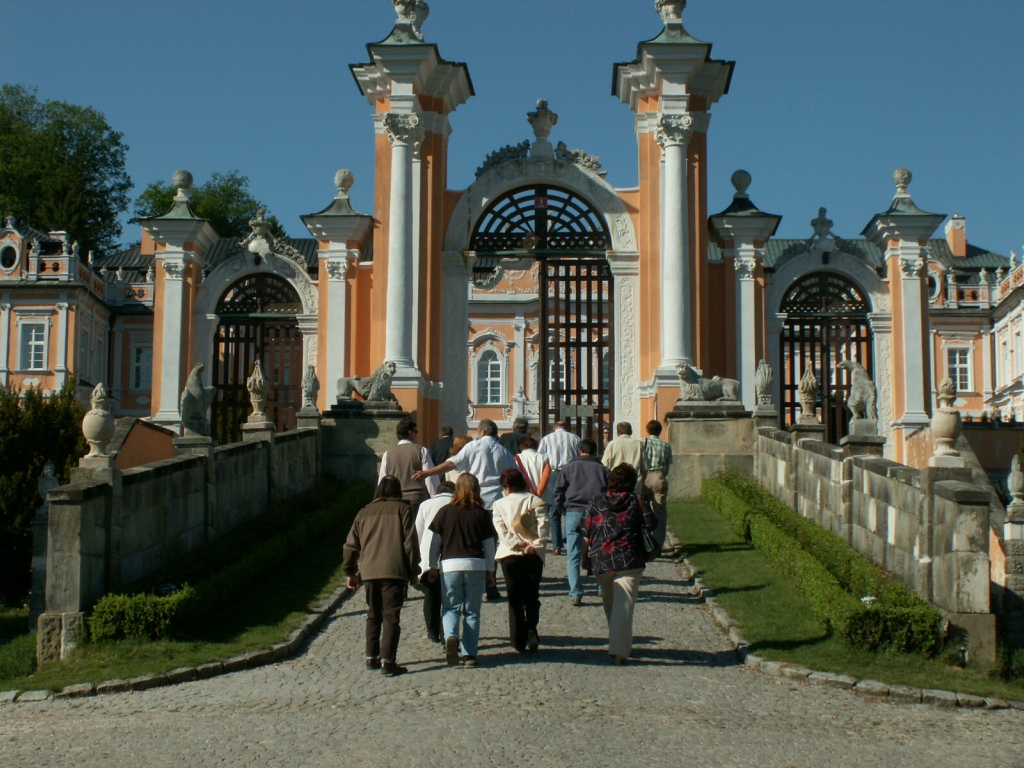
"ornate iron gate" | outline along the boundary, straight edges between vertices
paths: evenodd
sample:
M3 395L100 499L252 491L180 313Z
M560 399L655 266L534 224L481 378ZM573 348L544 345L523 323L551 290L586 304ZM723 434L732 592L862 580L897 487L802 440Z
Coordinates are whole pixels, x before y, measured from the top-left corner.
M612 242L603 216L588 201L568 190L543 183L516 188L495 199L480 216L469 245L477 255L474 279L481 286L500 274L501 262L529 257L540 261L539 279L540 359L538 369L539 420L542 433L550 432L559 416L566 419L571 430L602 443L601 425L611 421L614 399L613 280L605 254Z
M251 411L246 381L251 374L257 357L261 360L264 374L270 383L266 412L279 432L294 428L296 411L301 407L301 380L303 373L303 343L295 315L301 311L301 303L295 290L283 279L269 273L247 276L233 285L225 292L218 307L219 322L214 340L212 381L218 392L210 413L212 435L222 444L241 440L241 428Z
M785 293L780 309L786 316L781 334L781 354L783 421L788 425L795 423L801 412L798 401L800 379L809 366L819 381L818 405L820 419L826 427L826 442L835 443L848 434L848 423L851 415L846 405L850 382L849 372L836 369L836 365L844 360L853 360L862 364L869 374L873 373L872 347L873 339L868 318L870 307L861 290L846 278L831 272L816 272L801 278Z

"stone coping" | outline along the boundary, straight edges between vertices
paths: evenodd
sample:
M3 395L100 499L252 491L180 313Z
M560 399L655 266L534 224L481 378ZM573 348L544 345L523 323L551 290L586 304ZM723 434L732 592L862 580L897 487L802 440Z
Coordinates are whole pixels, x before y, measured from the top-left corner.
M202 455L189 454L161 460L139 467L133 467L122 471L122 487L129 486L142 482L188 470L201 465L205 459Z
M1010 700L963 693L886 684L878 681L858 679L847 675L816 671L799 665L763 659L752 652L748 643L737 628L737 624L717 602L714 591L703 584L698 571L685 557L680 560L687 581L693 581L692 594L710 608L713 620L726 632L728 639L745 666L771 676L796 680L815 685L825 685L850 691L869 701L930 705L943 708L1008 709L1024 710L1024 701ZM670 536L673 546L676 541Z
M107 680L95 685L91 683L83 683L66 686L58 693L47 690L25 691L16 690L0 692L0 706L7 704L36 702L54 699L66 699L142 690L188 682L257 667L281 661L295 654L304 643L352 592L343 585L318 604L283 641L266 649L253 651L221 661L211 662L193 667L185 667L154 675L144 675L129 679Z

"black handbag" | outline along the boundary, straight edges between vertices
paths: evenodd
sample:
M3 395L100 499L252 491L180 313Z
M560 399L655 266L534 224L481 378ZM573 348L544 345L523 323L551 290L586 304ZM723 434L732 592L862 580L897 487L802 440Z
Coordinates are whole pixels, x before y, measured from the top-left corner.
M661 556L662 549L662 545L658 542L654 531L648 528L643 521L643 508L644 500L638 493L637 501L640 508L641 516L640 526L644 552L647 560L652 560Z

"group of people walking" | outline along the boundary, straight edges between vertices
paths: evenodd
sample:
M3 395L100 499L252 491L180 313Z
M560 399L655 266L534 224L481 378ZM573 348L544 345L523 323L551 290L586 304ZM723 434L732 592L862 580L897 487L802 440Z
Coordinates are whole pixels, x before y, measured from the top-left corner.
M398 443L383 455L375 499L357 514L345 543L343 567L351 590L364 585L366 601L366 666L390 676L408 672L397 660L401 612L410 583L423 593L423 613L428 639L442 645L447 665L477 666L482 598L500 599L495 576L500 564L508 601L509 640L516 652L528 654L539 650L540 587L547 555L567 554L568 595L573 607L584 604L582 569L596 577L609 628L609 658L623 665L631 654L633 610L644 566L664 540L666 483L672 449L660 439L661 423L649 422L647 440L634 440L628 422L619 424L600 461L594 440L579 438L562 421L538 442L528 432L528 421L517 418L510 433L500 436L493 420L480 420L474 439L455 437L449 428L429 449L416 443L417 425L406 419L397 426Z

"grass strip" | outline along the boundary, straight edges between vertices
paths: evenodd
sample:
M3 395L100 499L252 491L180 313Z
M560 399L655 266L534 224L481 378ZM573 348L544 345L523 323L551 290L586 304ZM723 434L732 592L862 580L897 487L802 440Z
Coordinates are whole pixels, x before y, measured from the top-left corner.
M805 594L744 537L737 534L727 518L705 501L673 501L668 504L669 523L688 558L700 571L703 582L715 592L718 603L734 619L753 650L759 657L805 666L812 669L921 688L934 688L1024 701L1024 680L1008 682L988 677L993 669L973 661L964 668L952 665L943 657L928 659L921 655L863 650L840 641L817 616Z

